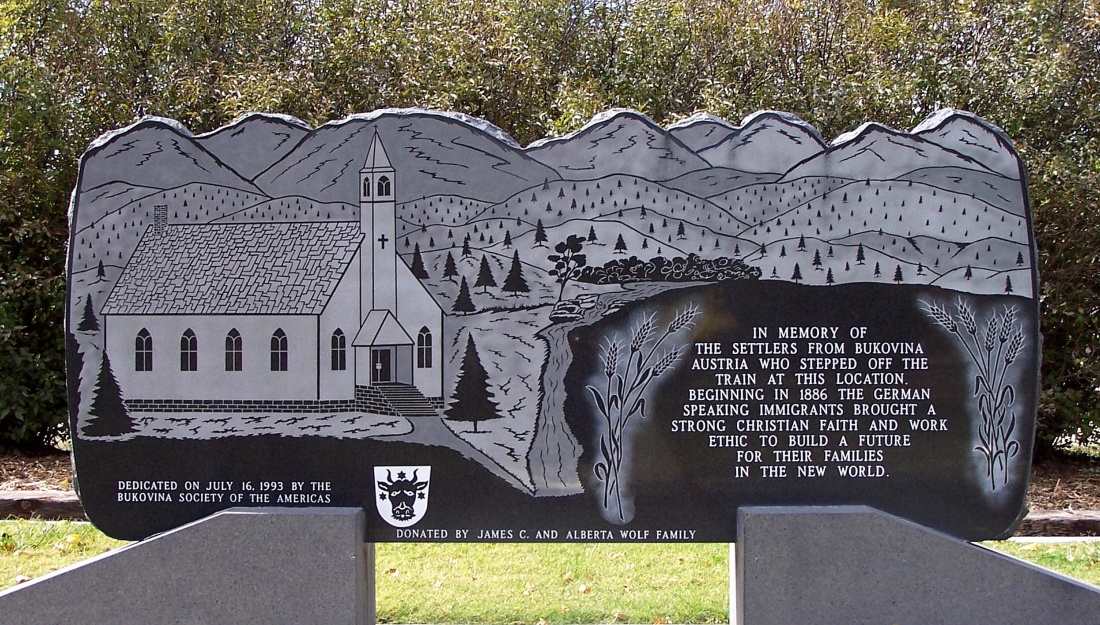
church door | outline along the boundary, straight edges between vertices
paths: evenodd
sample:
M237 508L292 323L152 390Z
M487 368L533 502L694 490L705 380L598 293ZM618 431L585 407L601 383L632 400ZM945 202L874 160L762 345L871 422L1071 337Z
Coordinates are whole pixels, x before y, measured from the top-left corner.
M388 348L376 348L372 350L372 383L387 383L392 381L392 351Z

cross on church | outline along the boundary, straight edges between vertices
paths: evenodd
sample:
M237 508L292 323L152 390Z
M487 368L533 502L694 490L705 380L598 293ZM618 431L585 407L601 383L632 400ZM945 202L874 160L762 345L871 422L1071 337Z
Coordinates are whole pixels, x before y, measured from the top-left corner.
M380 242L382 250L383 249L385 249L385 245L386 243L389 239L386 238L385 234L383 234L377 239L379 243Z

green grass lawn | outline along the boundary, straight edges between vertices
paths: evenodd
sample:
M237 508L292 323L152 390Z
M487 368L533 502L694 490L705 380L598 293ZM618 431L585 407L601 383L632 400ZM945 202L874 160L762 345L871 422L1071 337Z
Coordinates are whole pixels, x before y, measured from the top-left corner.
M1004 553L1039 565L1096 586L1100 586L1100 542L1046 543L1024 543L1004 541L982 543L982 545L993 548Z
M636 623L729 623L728 588L728 544L666 545L642 544L380 544L377 553L377 614L380 622L405 623L606 623L618 621Z
M106 537L89 523L61 521L53 522L15 520L0 522L0 590L84 560L128 543Z
M662 545L652 544L427 544L397 543L377 545L377 614L379 622L398 623L656 623L729 623L729 553L727 544ZM126 544L104 536L87 523L27 521L0 521L0 588L6 588ZM981 544L1095 585L1100 585L1100 542L1081 542L1053 544L990 542Z

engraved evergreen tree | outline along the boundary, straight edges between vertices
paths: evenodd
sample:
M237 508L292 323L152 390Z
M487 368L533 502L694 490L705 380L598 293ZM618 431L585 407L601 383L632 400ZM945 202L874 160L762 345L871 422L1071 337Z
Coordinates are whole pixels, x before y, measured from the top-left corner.
M614 248L614 253L626 254L627 246L623 237L621 233L620 233L615 243Z
M443 274L443 278L447 279L454 283L454 278L458 276L458 273L455 261L451 252L449 250L445 260L445 264Z
M112 370L108 354L104 353L95 390L95 394L89 411L90 423L83 428L83 435L97 437L118 436L135 432L132 420L124 404L120 388Z
M415 277L419 279L428 279L429 276L425 268L418 243L415 243L412 261L410 266L410 270Z
M452 307L452 312L465 313L475 312L476 308L473 302L465 276L463 276L461 281L459 293Z
M487 372L482 364L472 335L468 335L468 339L451 405L446 409L445 414L453 421L473 422L473 432L478 432L478 423L482 421L502 418L490 390Z
M536 222L536 229L534 237L535 245L537 247L545 247L548 240L541 218Z
M93 305L90 296L88 294L83 311L81 321L77 329L82 332L94 332L100 330L100 326L94 312Z
M474 287L476 288L481 287L484 289L483 293L488 293L488 287L496 287L497 285L490 266L486 256L484 254L480 263L479 272Z
M530 289L523 275L518 250L514 252L511 265L502 287L505 292L512 293L514 297L520 293L528 293Z

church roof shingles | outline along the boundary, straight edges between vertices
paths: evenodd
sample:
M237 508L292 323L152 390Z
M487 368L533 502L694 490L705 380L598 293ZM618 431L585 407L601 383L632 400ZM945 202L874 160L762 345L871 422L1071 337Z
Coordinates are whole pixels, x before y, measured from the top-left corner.
M244 314L316 315L321 313L350 264L363 239L358 222L323 222L319 223L260 223L213 225L169 225L159 237L152 228L147 230L103 307L102 313L131 315Z

